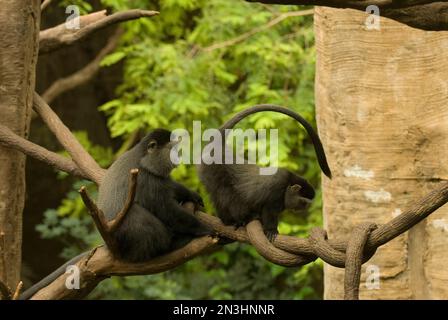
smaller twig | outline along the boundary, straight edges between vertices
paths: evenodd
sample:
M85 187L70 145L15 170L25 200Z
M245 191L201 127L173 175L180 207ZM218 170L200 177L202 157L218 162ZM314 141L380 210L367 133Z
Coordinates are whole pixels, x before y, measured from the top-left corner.
M21 281L19 281L19 282L14 293L12 297L12 300L18 300L19 297L23 286L23 282Z
M315 255L319 256L323 261L331 265L335 266L339 266L339 262L343 262L342 263L341 267L344 267L346 259L345 253L340 251L336 249L328 242L327 233L325 230L319 227L315 227L310 230L309 241Z
M116 215L114 219L108 222L107 227L110 233L114 232L121 224L123 220L126 216L131 207L134 202L135 195L136 193L138 173L140 171L137 169L132 169L130 172L128 191L128 195L124 206L122 210Z
M84 185L79 191L83 201L93 219L96 226L109 249L114 256L118 256L117 245L113 234L123 221L132 206L134 202L136 192L138 176L138 169L131 169L130 173L128 190L128 194L124 205L121 211L117 213L114 219L108 221L102 211L89 196Z
M104 171L93 158L84 148L69 129L45 101L45 100L36 93L34 93L33 102L33 109L36 111L64 148L70 155L73 160L82 172L97 184L100 184Z
M232 46L244 41L249 38L258 33L266 30L273 27L288 18L293 17L308 15L312 15L314 13L314 9L307 9L309 10L294 11L283 13L271 20L266 24L257 27L236 37L219 43L213 44L209 46L202 49L205 52L210 52L217 49L221 49L227 47Z
M80 28L72 30L66 28L65 22L55 27L41 31L39 35L39 54L47 53L61 48L61 47L70 45L86 37L91 34L108 26L122 22L137 19L144 17L151 17L159 14L159 12L145 10L133 9L107 15L106 10L91 13L80 17Z
M41 5L41 11L45 10L52 1L53 0L45 0Z
M347 244L346 259L345 267L344 290L345 291L344 298L346 300L359 300L359 288L361 273L361 268L363 261L363 254L365 245L370 234L377 226L372 223L364 223L354 228L352 235Z
M115 252L115 242L111 236L107 229L107 221L105 217L103 212L97 207L96 203L92 200L88 194L85 186L82 186L79 192L85 205L95 224L102 237L106 244L112 252Z

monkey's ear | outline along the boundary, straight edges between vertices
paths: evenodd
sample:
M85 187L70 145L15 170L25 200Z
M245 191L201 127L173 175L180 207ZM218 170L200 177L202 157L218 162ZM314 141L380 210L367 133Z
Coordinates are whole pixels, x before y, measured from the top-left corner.
M300 192L300 191L302 188L303 187L297 184L290 186L289 187L292 192Z
M151 140L148 144L148 149L153 149L157 147L157 141L155 140Z

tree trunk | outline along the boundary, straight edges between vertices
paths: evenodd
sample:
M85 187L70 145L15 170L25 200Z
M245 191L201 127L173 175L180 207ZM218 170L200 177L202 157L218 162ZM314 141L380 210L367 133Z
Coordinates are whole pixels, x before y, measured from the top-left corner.
M0 124L7 126L17 134L23 137L27 137L30 120L35 80L35 67L37 58L40 14L40 0L6 0L1 2L0 23ZM0 251L0 279L7 283L11 288L15 288L20 278L21 260L22 224L22 213L25 195L25 156L19 152L6 148L0 147L0 232L4 233L5 250Z
M329 233L329 237L346 234L357 224L366 221L382 223L401 213L403 209L448 178L448 82L448 32L426 32L414 29L385 18L380 19L380 30L367 30L365 26L367 15L358 11L318 7L315 13L315 23L317 54L316 96L317 118L321 136L327 151L334 177L331 181L323 177L325 227ZM405 234L380 248L375 256L363 266L361 282L360 299L448 299L448 257L448 207L445 206ZM325 299L343 299L343 269L337 269L325 264ZM374 281L378 270L379 282Z

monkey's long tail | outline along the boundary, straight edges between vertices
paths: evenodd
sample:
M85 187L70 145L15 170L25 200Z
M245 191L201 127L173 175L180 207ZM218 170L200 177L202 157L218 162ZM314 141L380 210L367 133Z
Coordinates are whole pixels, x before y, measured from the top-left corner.
M83 257L89 253L91 251L87 251L73 258L60 267L54 271L49 275L35 284L20 295L19 300L27 300L30 298L37 292L43 288L47 286L66 271L67 266L72 265L76 263Z
M318 135L314 130L312 126L301 116L297 113L285 107L277 105L269 104L261 104L250 107L238 113L229 120L220 128L221 134L224 134L224 129L231 129L239 122L243 119L250 115L255 113L269 111L281 113L287 115L291 117L297 121L304 127L311 138L312 142L314 146L318 161L321 168L325 175L331 179L332 174L327 161L326 157L325 152L320 139Z

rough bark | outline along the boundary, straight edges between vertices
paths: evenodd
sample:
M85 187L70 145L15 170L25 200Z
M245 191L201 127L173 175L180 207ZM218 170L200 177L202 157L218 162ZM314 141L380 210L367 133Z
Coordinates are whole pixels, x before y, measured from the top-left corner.
M366 15L358 11L317 7L315 14L315 23L317 54L316 97L317 118L321 137L327 150L329 163L335 176L331 181L323 177L325 227L331 237L349 232L355 225L365 222L383 223L404 211L404 206L448 180L448 167L445 160L448 155L448 86L446 79L448 72L448 32L426 32L414 29L385 18L381 18L381 30L366 30L364 26ZM448 269L439 267L448 264L448 254L445 250L448 246L448 207L445 206L406 233L380 248L375 256L362 268L360 297L364 299L448 299ZM343 298L344 271L325 265L325 299ZM380 283L379 289L366 289L366 282L368 274L365 269L372 265L379 267Z
M7 0L1 2L0 19L2 31L0 35L0 125L4 125L21 137L27 137L33 97L35 78L35 67L37 58L40 12L40 0ZM0 263L0 278L11 288L16 288L20 275L22 226L22 215L25 193L25 156L18 151L0 146L0 232L5 232L5 250L0 253L0 258L7 261L5 269Z
M97 31L118 23L131 20L138 19L144 17L151 17L159 14L160 12L144 10L134 9L107 15L106 10L92 13L86 15L80 16L80 29L69 30L64 23L52 28L47 29L40 32L40 47L39 54L45 54L73 44Z

